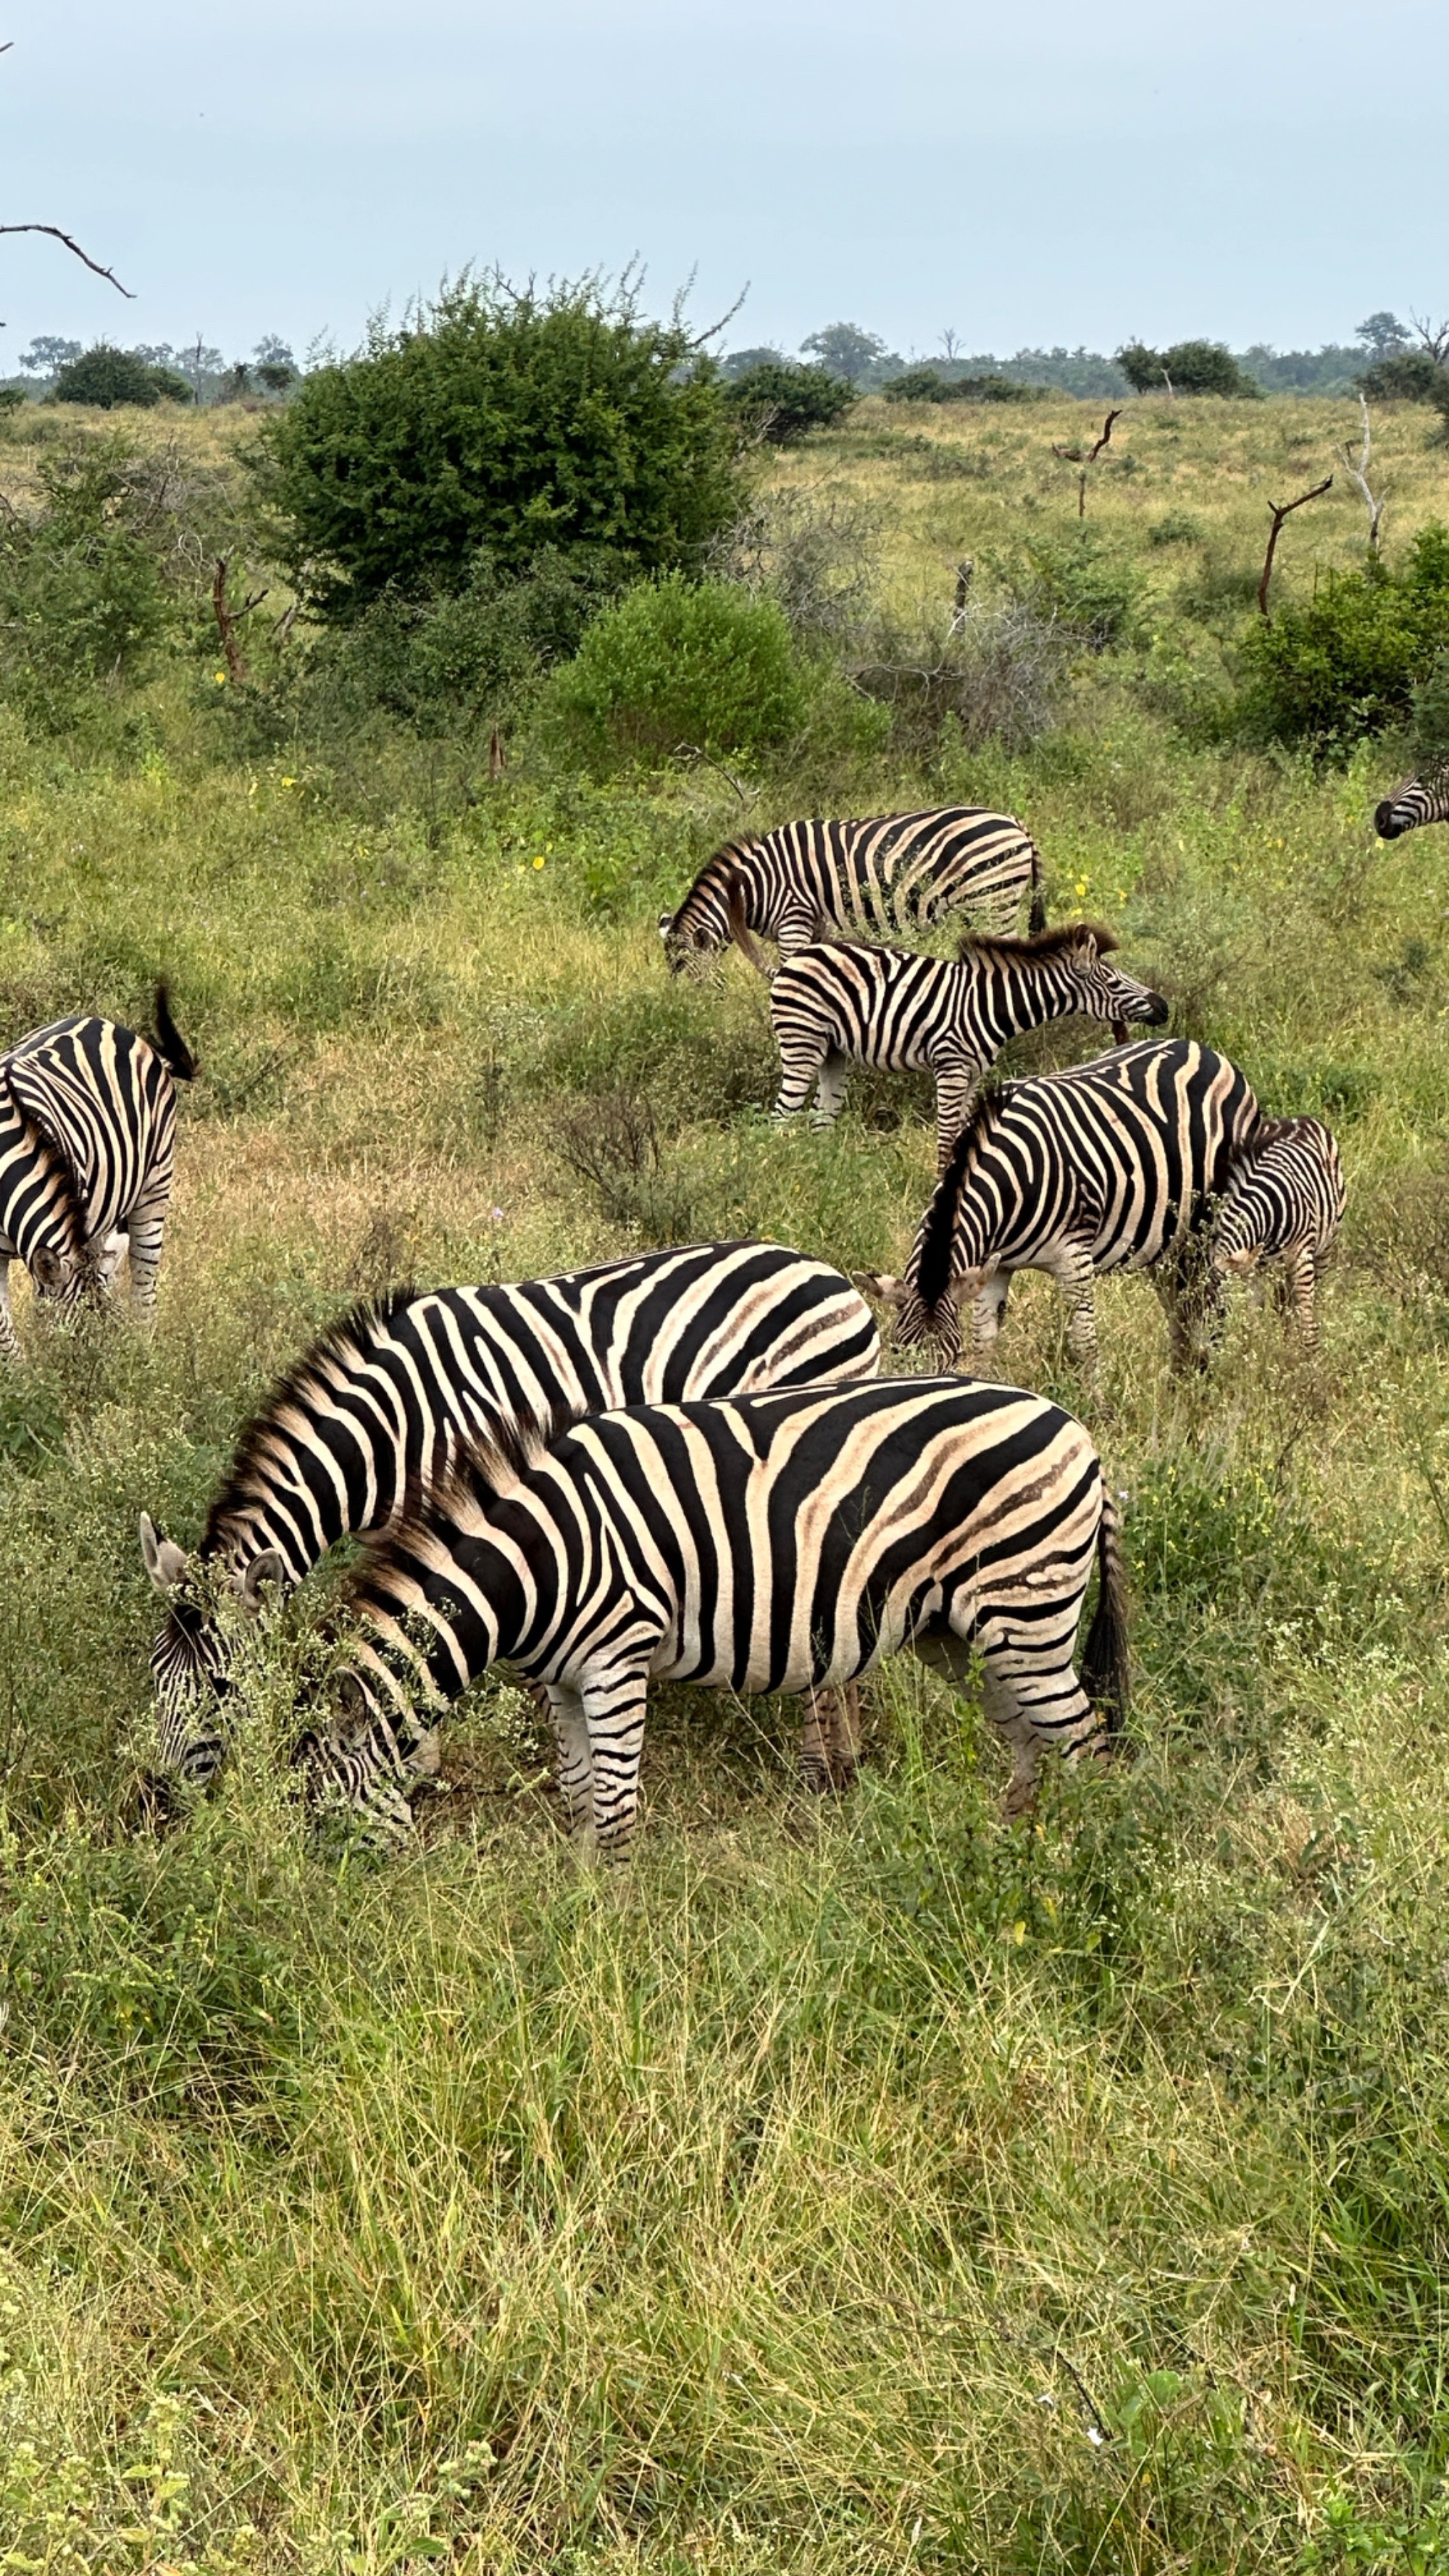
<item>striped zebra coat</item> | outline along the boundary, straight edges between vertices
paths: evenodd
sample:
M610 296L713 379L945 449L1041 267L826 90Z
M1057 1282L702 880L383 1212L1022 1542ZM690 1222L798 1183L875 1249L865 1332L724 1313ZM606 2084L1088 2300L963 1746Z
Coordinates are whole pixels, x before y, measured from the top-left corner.
M1316 1344L1316 1289L1318 1276L1335 1240L1344 1213L1346 1194L1339 1152L1331 1132L1317 1120L1302 1118L1285 1121L1263 1121L1247 1151L1234 1167L1213 1222L1210 1247L1215 1268L1228 1275L1249 1276L1262 1265L1282 1262L1282 1302L1292 1305L1309 1348Z
M954 962L888 947L820 943L795 951L780 967L771 986L771 1016L783 1068L774 1117L798 1114L816 1088L815 1124L829 1125L842 1107L850 1059L892 1070L930 1068L936 1079L939 1166L943 1168L968 1113L981 1076L1013 1035L1075 1013L1120 1026L1134 1022L1160 1026L1170 1014L1167 1000L1105 962L1118 940L1103 924L1083 923L1056 926L1026 939L964 937Z
M1095 1362L1094 1281L1099 1274L1126 1267L1150 1269L1169 1312L1175 1365L1191 1357L1197 1314L1214 1303L1213 1272L1201 1256L1200 1226L1260 1121L1256 1098L1242 1073L1226 1059L1191 1040L1130 1045L1073 1069L1021 1081L980 1099L923 1217L903 1280L866 1276L860 1281L896 1308L896 1345L933 1342L951 1359L960 1351L960 1305L974 1299L973 1350L981 1356L993 1346L1014 1274L1029 1267L1047 1271L1067 1299L1069 1348L1081 1365Z
M1015 1751L1010 1810L1029 1804L1042 1750L1101 1751L1126 1702L1126 1635L1117 1517L1089 1434L1058 1407L1021 1390L948 1380L881 1379L873 1383L596 1414L549 1441L483 1446L465 1454L450 1485L373 1550L348 1605L364 1630L339 1689L343 1716L316 1728L298 1749L314 1802L348 1804L388 1832L405 1831L417 1749L448 1702L501 1657L545 1687L556 1724L563 1798L573 1830L603 1852L621 1852L635 1820L648 1684L653 1676L743 1692L840 1687L907 1645L961 1681L981 1654L986 1711ZM1079 1684L1072 1653L1094 1556L1102 1581Z
M1413 830L1429 824L1449 821L1449 770L1430 777L1410 777L1401 781L1375 809L1374 826L1379 837L1394 840Z
M875 1377L881 1353L876 1325L860 1294L831 1266L778 1246L745 1241L649 1253L544 1280L408 1294L358 1309L321 1337L275 1389L242 1435L227 1478L212 1505L195 1564L143 1515L140 1540L148 1574L169 1605L150 1656L158 1703L158 1748L164 1769L196 1787L209 1785L224 1758L234 1642L229 1607L256 1614L265 1582L296 1585L346 1533L384 1529L446 1473L467 1439L605 1407ZM811 1708L802 1755L811 1785L827 1786L851 1768L854 1746L839 1735L851 1716Z
M173 1173L176 1106L174 1081L192 1079L196 1065L172 1018L165 986L157 986L154 1005L157 1035L150 1040L101 1017L66 1019L30 1034L0 1059L0 1356L15 1357L19 1348L9 1307L8 1263L21 1258L42 1298L63 1305L99 1295L112 1286L120 1261L129 1253L131 1303L145 1316L154 1309L157 1274Z
M857 934L909 934L952 912L966 912L985 930L1011 931L1024 893L1032 890L1031 929L1044 926L1040 854L1025 828L1012 817L978 809L946 808L860 820L800 820L746 842L727 844L708 861L674 915L661 915L659 925L671 971L700 971L734 940L760 972L768 972L756 935L774 939L782 957L834 930Z

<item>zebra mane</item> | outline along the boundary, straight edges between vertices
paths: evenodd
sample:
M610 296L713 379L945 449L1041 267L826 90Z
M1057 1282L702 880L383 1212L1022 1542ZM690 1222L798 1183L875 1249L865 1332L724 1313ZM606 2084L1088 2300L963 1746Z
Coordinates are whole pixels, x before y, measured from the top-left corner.
M758 846L758 836L746 841L725 843L704 863L674 914L672 928L677 929L686 926L692 911L708 894L718 891L728 907L736 873Z
M969 1163L1009 1085L998 1089L979 1093L968 1120L959 1133L924 1216L919 1234L915 1286L919 1300L928 1313L934 1311L949 1290L952 1273L951 1258L957 1209Z
M19 1098L6 1079L4 1086L13 1108L20 1118L36 1130L58 1165L58 1194L73 1225L76 1247L83 1250L88 1240L88 1212L82 1192L80 1175L64 1137L41 1108Z
M446 1509L452 1500L477 1501L481 1495L503 1496L513 1489L542 1462L554 1445L589 1414L585 1405L555 1406L542 1421L532 1416L499 1416L493 1428L474 1435L462 1445L445 1478L430 1498ZM415 1521L420 1514L410 1493L404 1508L402 1527Z
M960 963L989 963L998 958L1004 965L1052 957L1070 948L1090 935L1100 955L1119 949L1119 937L1106 923L1087 920L1054 925L1023 937L966 932L960 940L957 953Z
M290 1404L305 1408L317 1388L323 1366L329 1358L362 1353L370 1339L420 1294L410 1283L355 1304L309 1344L308 1349L279 1376L239 1434L223 1485L211 1504L200 1550L203 1557L224 1541L228 1520L256 1499L265 1442L279 1412Z

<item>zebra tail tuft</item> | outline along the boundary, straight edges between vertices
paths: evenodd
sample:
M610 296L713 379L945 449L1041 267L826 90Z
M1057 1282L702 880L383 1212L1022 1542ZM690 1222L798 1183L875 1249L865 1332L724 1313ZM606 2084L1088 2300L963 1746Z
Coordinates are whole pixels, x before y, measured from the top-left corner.
M1126 1573L1121 1541L1121 1517L1116 1504L1104 1485L1101 1517L1097 1540L1099 1579L1097 1604L1081 1661L1082 1686L1090 1701L1105 1708L1110 1736L1120 1733L1127 1721L1130 1696Z
M1031 855L1031 901L1028 926L1030 935L1036 936L1047 927L1047 912L1040 852L1033 841Z
M197 1061L178 1029L171 1013L169 987L163 978L156 984L153 1007L155 1034L153 1044L176 1080L189 1081L196 1077Z

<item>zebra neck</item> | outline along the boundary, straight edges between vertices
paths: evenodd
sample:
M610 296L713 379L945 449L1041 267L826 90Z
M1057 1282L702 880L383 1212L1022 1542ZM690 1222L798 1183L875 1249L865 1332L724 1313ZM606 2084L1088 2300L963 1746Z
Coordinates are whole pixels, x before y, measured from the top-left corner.
M1080 996L1065 980L1039 968L1030 972L1016 966L963 969L968 977L976 1015L991 1038L1001 1045L1014 1035L1072 1014L1078 1008Z

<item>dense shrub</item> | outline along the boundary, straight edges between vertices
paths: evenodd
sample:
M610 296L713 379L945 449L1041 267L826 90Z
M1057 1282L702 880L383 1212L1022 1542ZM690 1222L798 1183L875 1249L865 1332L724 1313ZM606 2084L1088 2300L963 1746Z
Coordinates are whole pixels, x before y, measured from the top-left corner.
M1426 674L1412 692L1409 737L1412 765L1418 776L1437 776L1449 771L1449 646L1438 651Z
M1136 568L1114 557L1089 527L1079 527L1062 540L1037 539L1025 545L1011 571L1012 585L1021 601L1037 618L1063 626L1099 652L1122 641L1131 630L1141 579Z
M1115 360L1137 393L1165 390L1165 377L1175 393L1193 395L1205 394L1240 399L1262 399L1262 387L1242 368L1223 343L1191 339L1160 352L1137 342L1117 350Z
M154 527L154 492L127 439L107 435L42 456L35 470L45 506L31 519L12 514L0 524L0 691L34 720L50 724L64 713L75 684L110 676L136 676L174 614Z
M1392 570L1374 557L1357 573L1327 575L1312 600L1282 609L1271 623L1255 619L1241 645L1247 675L1236 708L1236 725L1246 740L1304 745L1323 755L1345 756L1357 741L1409 719L1417 684L1427 679L1441 650L1449 645L1449 529L1433 522L1418 533L1399 567Z
M725 400L749 437L781 447L799 444L812 430L829 427L852 407L857 398L854 388L822 367L795 365L780 358L764 360L729 383Z
M309 374L292 403L265 422L251 460L271 512L275 550L309 604L327 620L346 621L389 593L422 597L465 586L482 547L503 576L524 573L546 546L617 580L691 564L737 507L733 427L714 368L698 360L683 325L642 321L627 285L611 296L592 280L542 296L493 278L450 287L433 307L394 332L375 325L363 352Z
M1449 374L1426 350L1404 352L1380 359L1358 378L1359 387L1370 400L1427 403L1443 408L1449 405Z
M622 759L663 760L685 746L711 754L757 754L790 738L806 720L812 677L798 656L789 625L778 604L721 581L692 585L676 572L636 586L589 625L576 658L555 674L548 713L592 767Z
M895 403L910 401L1000 403L1029 403L1047 399L1047 389L994 374L982 374L945 377L935 367L923 366L908 371L881 387L885 400Z
M86 405L108 410L120 407L153 407L163 399L190 403L193 391L187 380L172 369L150 365L139 355L101 343L60 370L49 397L52 401Z

